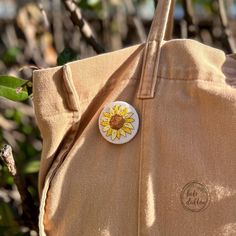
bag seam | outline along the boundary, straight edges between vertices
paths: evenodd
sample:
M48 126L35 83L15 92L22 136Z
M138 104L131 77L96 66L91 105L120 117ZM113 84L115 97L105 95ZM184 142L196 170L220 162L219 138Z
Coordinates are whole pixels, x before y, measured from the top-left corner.
M144 142L144 138L142 134L143 134L144 124L145 109L145 105L143 100L141 100L141 104L142 108L141 107L142 113L141 131L140 140L140 152L139 169L139 174L138 179L139 177L138 184L139 182L138 191L138 224L138 228L137 230L138 236L142 235L141 234L141 204L142 198L141 200L142 193L141 195L142 187L142 173L143 167L142 169L143 161L143 154Z
M79 120L79 110L78 103L75 101L73 101L73 105L77 107L73 107L73 111L69 112L62 112L61 114L63 113L68 114L72 113L72 116L69 123L69 132L69 137L64 137L61 142L60 144L61 144L66 140L64 144L64 148L62 148L59 152L55 158L51 166L54 164L57 158L60 154L62 151L61 157L54 169L49 168L49 172L46 176L45 181L47 181L47 185L43 184L46 188L43 189L42 194L44 194L45 198L41 199L44 201L40 202L40 207L42 214L40 214L39 226L40 230L40 235L46 235L44 224L46 202L48 198L48 194L53 176L56 174L57 170L61 165L66 157L69 149L73 146L74 141L79 125L80 124L76 122ZM74 100L74 96L78 97L74 94L75 91L74 86L72 89L72 91L68 91L68 86L73 86L73 81L69 80L68 76L72 75L70 74L65 72L67 72L67 68L63 67L65 68L63 77L63 81L67 80L69 84L65 89L66 93L65 100L66 98L67 102L71 100L72 99ZM55 117L55 114L50 115Z
M190 79L192 80L188 79L181 78L175 79L177 78L173 78L158 76L159 78L159 80L167 80L171 81L184 82L182 81L189 82L194 82L198 81L207 83L211 83L222 87L228 86L226 87L232 87L230 83L226 83L226 78L227 80L226 76L222 82L221 81L209 80L200 79L196 78L197 79ZM235 81L236 83L236 80Z

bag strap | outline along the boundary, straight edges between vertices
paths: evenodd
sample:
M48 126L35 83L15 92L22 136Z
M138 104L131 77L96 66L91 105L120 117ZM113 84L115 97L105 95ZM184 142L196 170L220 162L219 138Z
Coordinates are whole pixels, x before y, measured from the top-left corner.
M172 1L170 8L169 16L168 19L167 24L167 28L166 30L164 39L167 41L172 39L173 32L174 16L175 5L175 1Z
M175 0L158 0L158 4L148 37L145 48L143 62L141 77L138 93L138 98L145 99L154 98L155 93L155 89L157 81L158 66L160 57L161 46L164 39L170 39L170 32L172 28L171 20L174 10Z

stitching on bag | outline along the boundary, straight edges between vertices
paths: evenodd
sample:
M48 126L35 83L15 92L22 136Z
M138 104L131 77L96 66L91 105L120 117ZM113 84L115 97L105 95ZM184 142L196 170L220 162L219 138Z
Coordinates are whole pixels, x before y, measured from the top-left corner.
M159 82L157 81L159 77L158 76L158 70L159 68L158 67L160 66L160 62L161 46L162 46L160 41L156 43L159 45L157 45L158 51L156 54L155 59L156 66L153 68L152 73L152 77L150 89L149 93L152 93L152 90L154 90L154 94L156 89L157 89ZM154 75L155 75L155 71L157 72L156 74L156 78ZM155 67L157 67L156 71L155 68Z
M159 75L158 74L158 78L161 79L169 80L174 81L190 81L188 82L195 81L201 81L221 84L224 84L223 80L222 82L213 80L200 79L196 77L195 78L193 77L190 79L185 79L190 77L187 76L186 74L186 77L186 78L175 77L167 77ZM227 77L216 76L208 75L212 77L216 77L224 79Z
M97 93L94 95L90 97L89 96L86 98L81 99L81 104L86 104L88 102L90 103L92 99L94 99L97 95L99 93L99 96L103 96L105 93L105 96L108 92L112 92L112 90L116 89L117 85L116 83L110 83L106 85L105 84L106 88L103 87L98 90L98 93ZM134 77L130 78L131 77L123 79L122 80L121 82L120 80L119 86L122 86L125 82L126 84L128 80L129 81L129 85L136 85L137 80L138 82L138 77Z
M150 51L149 43L148 41L147 49L144 60L143 64L144 62L145 64L144 71L141 76L142 76L142 78L140 82L141 83L140 90L140 95L142 96L146 96L147 92L145 90L145 84L146 84L144 79L146 72L146 65L147 65L146 63L148 55L149 50Z
M154 66L151 72L151 76L150 80L145 82L145 81L144 77L146 73L144 74L142 74L142 79L140 82L141 84L140 89L139 96L146 97L147 97L151 96L152 92L156 87L158 77L154 76L155 74L155 66ZM149 54L150 49L152 44L155 43L157 44L158 51L155 55L154 59L155 63L160 55L161 51L161 44L159 40L154 40L150 42L148 42L148 44L147 49L145 57L145 66L144 71L146 72L147 69L146 64L147 66L146 61ZM160 65L158 65L159 63L158 62L156 66L158 67Z
M183 82L196 83L198 81L206 83L212 84L218 87L223 88L232 89L236 89L236 87L234 87L234 86L230 84L225 82L226 83L222 82L210 81L197 79L193 80L175 79L171 80L166 78L159 77L159 85L161 81L168 81L168 80L172 82ZM157 88L156 92L156 96L159 96L159 91ZM158 105L160 103L157 103L157 107Z
M45 118L53 117L65 114L68 114L68 118L71 118L69 117L74 114L70 114L74 112L70 111L64 111L66 112L63 111L61 112L55 113L46 115L42 115L44 119Z
M143 100L141 100L141 104L142 108L141 107L142 113L141 131L140 143L140 147L141 149L140 153L139 170L139 183L138 200L138 232L138 236L140 235L141 229L140 230L141 222L141 202L142 198L141 200L142 193L141 195L142 187L142 172L143 154L144 140L142 135L144 127L144 123L145 111L145 105Z
M73 109L73 113L76 108L75 109L75 105L73 99L74 101L73 97L71 100L71 96L75 96L74 95L71 90L70 85L70 81L69 76L70 76L68 70L67 71L67 66L65 66L67 65L63 66L63 78L65 85L65 89L67 94L66 98L67 102L67 104L70 110ZM70 91L67 90L69 90L70 88ZM69 104L72 103L71 105ZM71 106L72 104L72 108Z
M74 85L71 73L71 70L69 66L67 65L66 64L63 68L63 75L64 83L66 83L65 88L68 96L68 102L71 103L71 108L69 104L67 105L74 111L79 111L79 104L77 100L78 100L77 96L78 96L75 88Z
M72 78L71 71L69 71L67 70L71 68L67 65L66 64L63 68L63 71L65 76L63 76L63 79L67 81L65 82L68 83L66 86L67 97L70 103L72 103L72 110L73 108L72 115L72 119L71 124L72 132L71 136L73 135L74 137L73 131L73 127L79 119L79 113L80 109L79 106L79 102L77 101L78 97L76 89L74 87L74 82ZM74 133L76 130L75 128L75 130ZM69 85L69 89L68 87Z
M148 96L151 94L155 81L157 78L154 77L155 67L153 67L151 73L151 79L149 83L147 83L146 87L146 91L145 95ZM155 64L157 59L159 52L160 54L160 47L158 51L155 55L154 60ZM154 41L154 42L158 44L159 43L157 42ZM156 66L158 67L158 63ZM157 49L158 47L158 46L157 44Z

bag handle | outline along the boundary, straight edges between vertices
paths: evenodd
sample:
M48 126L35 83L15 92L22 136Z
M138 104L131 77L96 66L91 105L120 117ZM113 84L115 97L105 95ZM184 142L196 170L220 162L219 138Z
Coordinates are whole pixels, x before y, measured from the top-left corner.
M145 99L154 98L155 93L155 89L157 81L158 66L160 57L161 46L164 39L170 39L170 33L172 30L172 25L171 21L174 10L175 0L158 0L158 4L151 27L146 44L144 54L142 70L140 83L138 93L138 98Z
M164 40L166 40L167 41L172 39L173 32L174 16L175 5L175 1L176 0L172 1L170 8L170 11L168 17L167 24L167 28L165 34Z

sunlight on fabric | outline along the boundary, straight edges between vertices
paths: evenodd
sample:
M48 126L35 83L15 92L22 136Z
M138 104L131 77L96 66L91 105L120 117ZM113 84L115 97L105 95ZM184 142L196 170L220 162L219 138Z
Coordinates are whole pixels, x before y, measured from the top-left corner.
M234 189L229 188L224 186L218 185L214 183L215 184L210 185L209 188L210 192L212 193L211 195L213 196L212 201L216 202L225 199L223 198L228 198L233 196L236 195L236 190Z
M54 183L54 186L57 186L57 192L55 193L57 196L57 198L53 199L51 199L50 203L51 205L50 212L52 216L56 214L60 206L60 202L62 195L65 195L69 193L66 191L64 191L64 181L58 181ZM65 180L68 175L69 172L71 172L71 167L75 165L72 158L69 159L66 159L67 162L68 160L68 164L63 166L65 168L60 168L57 172L57 176L61 176L59 177ZM73 149L71 150L75 153L82 147L85 141L85 138L81 138L79 142L76 144L76 148L73 151ZM71 155L75 155L77 154L73 154ZM54 179L55 181L55 176ZM73 164L71 164L72 162Z
M146 223L148 227L151 227L154 223L156 218L155 211L155 199L153 187L152 179L150 175L149 175L148 179L147 192L147 206L145 212L146 210Z
M230 236L232 236L236 235L236 223L230 223L228 224L227 224L223 226L216 230L214 235Z
M101 236L111 236L110 231L108 229L104 229L103 231L102 229Z

